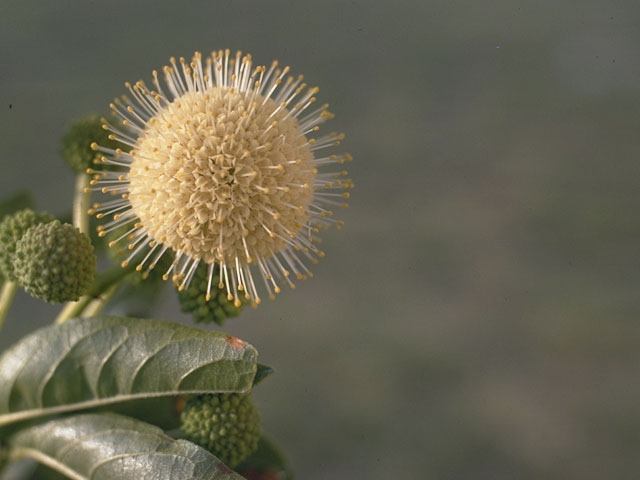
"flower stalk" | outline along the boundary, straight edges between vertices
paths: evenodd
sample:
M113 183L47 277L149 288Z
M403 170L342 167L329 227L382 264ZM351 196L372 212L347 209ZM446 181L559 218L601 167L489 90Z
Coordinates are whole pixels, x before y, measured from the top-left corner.
M77 301L68 303L59 314L54 323L61 324L74 317L95 315L100 312L112 297L122 281L128 275L133 271L132 267L126 268L115 267L107 271L97 275L94 285L88 294L82 297ZM91 307L93 301L97 303ZM113 287L114 291L110 292Z
M82 172L77 174L76 179L75 190L72 214L73 218L73 225L82 233L89 234L89 217L88 213L90 201L90 190L88 189L90 182L90 178L86 173Z
M18 289L18 283L6 280L2 286L2 290L0 292L0 329L1 331L5 319L8 312L15 297L16 293Z
M95 316L100 314L109 302L115 295L119 289L121 283L117 283L107 288L102 294L97 297L90 301L90 302L82 312L82 317L90 317Z

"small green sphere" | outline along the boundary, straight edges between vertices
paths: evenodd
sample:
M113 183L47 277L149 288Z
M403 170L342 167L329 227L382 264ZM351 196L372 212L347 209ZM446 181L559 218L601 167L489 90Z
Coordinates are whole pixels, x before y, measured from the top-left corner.
M30 227L38 224L51 222L55 217L46 212L37 213L30 209L24 209L12 214L5 216L0 224L0 269L5 277L11 281L17 281L17 277L14 271L13 261L16 251L16 245Z
M196 270L188 288L178 292L179 301L183 312L187 313L191 313L196 322L209 323L214 322L222 326L227 318L238 316L242 309L242 306L238 307L234 306L233 300L228 301L226 290L218 287L220 280L218 269L214 272L211 283L211 298L207 301L208 273L208 265L200 265Z
M76 172L83 173L89 168L93 167L94 160L98 160L101 154L91 148L92 143L95 142L100 145L116 149L119 144L109 138L110 133L102 127L103 123L99 116L93 115L75 120L68 128L62 140L61 152L69 167Z
M14 262L14 269L19 282L31 295L50 303L59 303L78 300L80 296L88 292L93 283L96 265L96 258L93 247L88 236L69 224L62 224L57 219L52 222L33 226L24 235L17 244Z
M181 415L181 429L186 435L188 439L209 450L232 469L250 455L257 447L261 433L259 412L249 395L239 394L216 394L214 395L203 395L192 398L188 401Z

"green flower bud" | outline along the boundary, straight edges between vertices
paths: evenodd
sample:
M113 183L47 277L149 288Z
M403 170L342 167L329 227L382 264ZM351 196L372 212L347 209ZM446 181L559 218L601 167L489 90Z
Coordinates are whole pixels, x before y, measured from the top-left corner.
M93 283L96 265L96 258L93 247L88 236L69 224L63 224L56 220L50 223L37 225L30 227L17 244L14 262L14 269L19 282L32 296L51 303L59 303L78 300L80 296L88 292Z
M62 140L62 144L61 153L71 169L79 173L83 173L89 168L93 167L94 160L99 161L101 154L91 148L92 143L96 143L104 147L116 149L121 145L109 138L109 132L102 127L103 123L99 116L95 115L77 119L68 128Z
M18 281L14 270L13 261L16 251L16 245L30 227L38 224L51 222L54 218L50 214L45 212L37 213L30 209L25 209L5 216L0 224L0 269L5 277L11 281Z
M207 299L208 277L208 265L200 265L196 270L188 288L178 292L179 301L183 312L187 313L191 313L196 322L210 323L214 322L219 325L223 325L225 320L230 317L238 316L243 306L236 307L233 300L229 301L227 297L226 289L219 289L220 278L217 269L214 273L211 283L210 299Z
M237 394L216 394L214 395L203 395L191 398L187 403L181 415L181 428L188 439L209 450L223 462L231 468L235 467L253 452L257 447L261 433L259 412L249 395Z

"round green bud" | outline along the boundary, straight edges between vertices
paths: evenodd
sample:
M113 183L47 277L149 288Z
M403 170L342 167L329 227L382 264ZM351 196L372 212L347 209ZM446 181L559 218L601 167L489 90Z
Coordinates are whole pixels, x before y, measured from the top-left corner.
M57 219L49 223L30 227L17 244L14 262L14 269L19 282L31 295L50 303L59 303L78 300L80 296L88 292L93 283L96 265L96 258L93 247L88 236L69 224L62 224Z
M16 245L30 227L38 224L51 222L54 218L50 213L43 212L37 213L30 209L25 209L5 216L0 224L0 269L5 277L11 281L18 281L14 271L13 262L16 251Z
M219 325L223 325L225 320L230 317L235 317L241 312L242 306L238 307L234 306L233 300L228 301L226 290L219 288L220 277L218 268L214 270L211 282L210 298L207 300L208 274L209 265L199 265L194 274L188 288L178 292L178 296L182 311L186 313L191 313L196 322L209 323L214 322Z
M62 139L61 153L66 161L69 167L76 172L82 173L99 161L102 154L90 148L94 142L99 145L115 149L120 145L109 138L110 132L103 128L103 123L100 117L96 115L80 118L71 123Z
M189 440L205 448L211 452L232 469L250 455L257 447L261 433L259 412L249 395L239 394L215 394L213 395L203 395L191 398L187 403L181 415L181 428Z

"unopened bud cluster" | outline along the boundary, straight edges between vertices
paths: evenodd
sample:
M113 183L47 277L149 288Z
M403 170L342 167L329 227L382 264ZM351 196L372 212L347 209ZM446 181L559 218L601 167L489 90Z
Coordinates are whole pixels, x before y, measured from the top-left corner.
M219 325L223 325L225 320L230 317L236 317L241 311L243 306L235 307L233 297L229 300L228 295L225 289L219 287L220 282L219 271L215 271L211 277L211 287L209 284L208 266L202 265L197 268L193 278L188 288L182 290L178 290L179 301L183 312L191 313L195 322L209 323L214 322Z
M70 224L62 224L57 220L44 224L40 224L30 228L17 244L14 268L20 284L33 296L51 303L59 303L76 300L91 288L95 274L96 258L89 237Z
M103 123L98 115L94 115L76 119L68 128L62 140L62 144L61 153L70 168L78 173L83 173L94 165L95 161L99 161L100 156L95 151L91 149L91 145L94 141L107 146L115 145L115 142L109 139L110 132L106 131L102 126Z
M0 222L0 268L4 276L9 280L15 282L18 280L14 270L13 261L15 257L17 243L27 231L31 227L38 224L50 222L54 219L49 213L45 212L37 213L30 209L24 209L13 214L5 216L2 222Z
M241 394L217 394L196 396L188 401L181 416L181 429L186 435L188 439L209 450L227 465L233 468L245 459L256 449L261 432L260 423L260 415L250 396Z
M90 238L69 224L63 224L46 212L38 213L28 209L6 216L0 224L0 269L6 278L23 286L25 290L35 297L51 303L59 303L78 300L80 296L88 292L93 283L95 273L96 259Z

